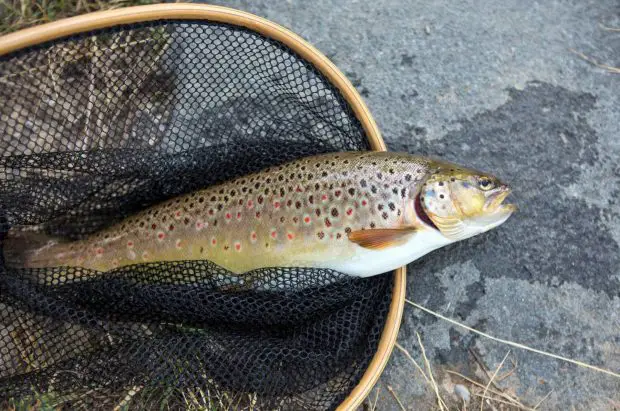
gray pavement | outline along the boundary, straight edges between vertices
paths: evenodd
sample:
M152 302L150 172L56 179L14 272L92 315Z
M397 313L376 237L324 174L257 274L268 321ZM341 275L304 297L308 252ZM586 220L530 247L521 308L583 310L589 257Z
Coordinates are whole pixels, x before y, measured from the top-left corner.
M512 184L521 211L499 229L436 252L409 266L407 297L434 310L493 335L620 372L620 74L612 74L581 60L570 47L611 65L620 66L620 33L603 29L600 25L620 27L620 4L617 0L473 1L297 1L218 1L216 3L252 12L286 26L308 40L335 62L364 96L390 149L438 156L495 173ZM514 390L523 402L532 406L550 392L540 409L620 410L620 379L514 348L509 357L518 364L515 373L498 384ZM510 348L470 333L407 306L398 340L416 358L421 357L415 334L419 332L446 399L457 403L451 392L455 379L445 371L454 370L483 379L472 351L493 371ZM378 386L380 410L400 409L385 387L391 386L408 409L433 409L433 393L401 352L395 352Z

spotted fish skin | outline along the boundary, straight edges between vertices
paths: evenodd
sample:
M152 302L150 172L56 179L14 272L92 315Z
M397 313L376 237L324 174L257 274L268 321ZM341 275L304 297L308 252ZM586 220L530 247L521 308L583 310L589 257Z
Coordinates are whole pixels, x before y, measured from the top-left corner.
M348 152L327 154L301 159L169 200L145 210L82 241L50 243L44 248L32 251L22 264L27 267L43 267L66 266L81 267L105 272L119 267L148 262L195 260L209 260L235 273L240 273L263 267L318 267L335 268L347 271L347 261L360 260L361 246L352 239L352 234L368 230L399 230L405 227L412 230L434 230L422 222L415 209L415 199L427 178L446 164L426 158L407 154L383 152ZM351 275L367 275L351 269Z

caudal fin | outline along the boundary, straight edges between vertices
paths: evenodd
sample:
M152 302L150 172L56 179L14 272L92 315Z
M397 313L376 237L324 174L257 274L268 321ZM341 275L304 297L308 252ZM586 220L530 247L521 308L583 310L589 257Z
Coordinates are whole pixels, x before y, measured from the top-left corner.
M9 267L18 268L26 268L49 267L57 265L56 261L58 253L62 252L62 245L61 241L42 232L31 228L23 228L13 227L7 234L3 242L3 251L5 264Z

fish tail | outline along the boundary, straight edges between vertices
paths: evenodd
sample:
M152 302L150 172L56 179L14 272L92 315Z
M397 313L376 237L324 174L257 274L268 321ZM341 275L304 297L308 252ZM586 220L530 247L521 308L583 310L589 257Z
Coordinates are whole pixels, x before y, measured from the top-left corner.
M5 264L10 267L17 268L37 268L58 266L60 258L65 261L72 256L68 255L75 252L67 250L66 244L59 239L48 235L43 232L32 229L30 227L26 229L13 228L8 232L2 243L2 247Z

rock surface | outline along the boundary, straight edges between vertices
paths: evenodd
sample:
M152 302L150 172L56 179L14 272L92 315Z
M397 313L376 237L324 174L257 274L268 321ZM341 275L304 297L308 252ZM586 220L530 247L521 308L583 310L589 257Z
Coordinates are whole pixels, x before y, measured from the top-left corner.
M433 253L408 267L408 298L463 323L499 337L620 372L620 75L595 67L569 50L574 49L612 66L620 67L620 32L605 30L603 26L620 27L620 9L616 0L589 2L575 0L523 1L403 1L245 1L217 2L263 16L296 31L334 61L363 95L390 149L439 156L495 173L513 185L521 212L494 231ZM518 363L514 374L497 384L515 391L523 403L533 406L551 391L540 409L620 410L620 379L519 349L512 348L509 358ZM473 357L475 353L493 372L510 347L470 333L407 305L398 341L417 359L421 359L415 332L419 332L439 384L446 388L445 399L458 404L453 388L459 381L445 372L452 369L487 382ZM390 385L408 409L432 409L435 395L404 355L396 350L379 384L379 410L401 409L386 389Z

